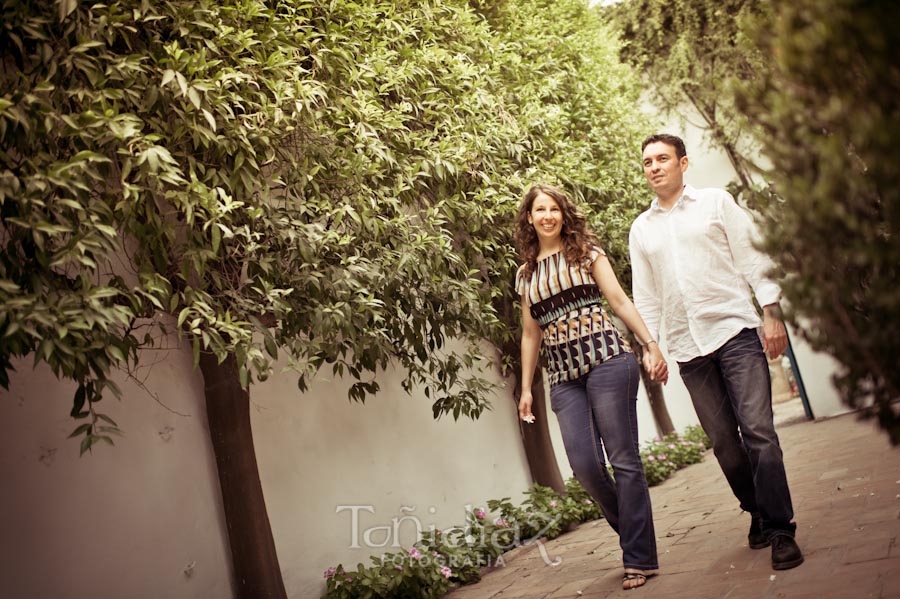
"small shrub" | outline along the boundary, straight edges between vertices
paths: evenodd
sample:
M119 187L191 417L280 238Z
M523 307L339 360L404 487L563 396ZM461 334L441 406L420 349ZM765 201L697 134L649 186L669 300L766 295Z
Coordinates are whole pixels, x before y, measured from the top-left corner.
M662 438L656 438L644 445L641 455L647 481L649 486L660 484L677 470L700 461L704 452L710 445L710 441L700 426L693 426L686 429L684 434L680 436L674 432Z

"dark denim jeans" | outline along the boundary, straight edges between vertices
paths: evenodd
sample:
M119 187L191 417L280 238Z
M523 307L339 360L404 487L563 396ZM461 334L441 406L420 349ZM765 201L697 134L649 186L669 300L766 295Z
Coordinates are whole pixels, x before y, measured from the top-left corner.
M659 568L649 492L639 454L636 411L636 399L639 379L638 366L633 353L622 353L598 365L578 380L560 383L551 389L551 405L559 422L568 459L576 478L598 503L610 525L619 534L625 568L653 570ZM615 481L609 476L604 459L604 447L614 471Z
M679 364L680 374L689 392L702 427L711 439L715 455L742 509L760 517L762 531L769 536L776 532L794 533L792 504L779 441L774 429L769 369L758 334L755 329L745 329L713 353Z

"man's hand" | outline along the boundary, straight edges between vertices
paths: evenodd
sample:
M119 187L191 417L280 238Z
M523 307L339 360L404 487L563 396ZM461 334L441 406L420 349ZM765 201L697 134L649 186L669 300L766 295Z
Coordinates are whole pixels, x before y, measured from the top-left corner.
M783 322L780 308L777 303L764 306L763 341L763 349L769 359L773 359L779 356L785 351L788 342L786 328Z
M665 385L668 380L668 371L666 361L657 343L654 342L645 347L642 360L644 368L650 375L651 380L658 381Z
M658 381L664 385L669 382L669 367L666 363L666 358L662 354L662 350L659 349L659 344L654 342L648 345L644 349L644 368L650 375L650 381Z

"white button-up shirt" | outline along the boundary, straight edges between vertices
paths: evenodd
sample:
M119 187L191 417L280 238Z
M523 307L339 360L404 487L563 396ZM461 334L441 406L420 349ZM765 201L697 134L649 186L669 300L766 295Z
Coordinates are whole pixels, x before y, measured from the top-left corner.
M748 213L738 206L730 194L720 189L696 189L686 185L683 193L671 210L661 208L657 199L632 224L629 240L632 269L634 303L654 338L658 340L661 321L665 323L665 338L670 357L681 363L712 353L744 328L756 328L762 324L750 293L751 286L761 306L778 301L781 288L767 277L774 264L752 244L758 233Z

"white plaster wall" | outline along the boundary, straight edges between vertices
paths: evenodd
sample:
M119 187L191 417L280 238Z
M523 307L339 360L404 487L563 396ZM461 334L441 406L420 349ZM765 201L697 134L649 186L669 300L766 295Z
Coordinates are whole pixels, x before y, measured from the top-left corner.
M125 395L121 403L110 396L97 406L115 420L126 433L112 448L104 444L79 459L79 440L65 438L78 425L68 415L76 385L57 381L46 365L32 371L32 360L17 360L9 392L0 392L0 478L4 486L0 498L0 578L3 582L3 596L17 599L208 598L232 597L229 555L218 483L207 427L200 375L191 370L190 352L178 350L147 355L147 359L162 359L153 367L147 386L165 406L122 376L115 377Z
M418 529L441 528L464 525L466 505L486 507L486 500L510 497L518 504L531 481L518 427L516 409L505 388L492 398L494 409L484 413L478 421L445 417L437 421L432 418L431 401L423 396L409 396L402 391L397 373L388 372L378 379L383 391L363 405L349 403L346 394L348 383L320 376L305 395L297 392L296 377L287 373L255 387L252 418L262 481L288 596L300 598L317 597L324 591L323 571L340 563L353 570L359 562L369 565L369 556L401 550L413 543Z
M114 448L99 446L92 455L78 458L79 442L65 438L77 425L68 416L75 385L57 381L46 367L31 371L31 361L17 361L10 391L0 394L0 481L0 579L4 584L2 596L20 599L226 599L233 596L227 536L204 406L202 376L193 370L188 348L147 356L158 363L141 374L165 407L124 377L116 377L125 395L120 403L110 397L100 404L125 432ZM417 526L445 528L465 524L465 505L485 506L486 500L508 496L518 503L531 483L519 434L515 408L503 389L494 400L494 409L475 421L432 420L430 400L402 392L396 372L379 376L383 391L364 405L348 403L345 382L319 379L307 394L298 393L295 374L287 372L251 388L252 421L263 488L289 598L319 597L324 590L322 571L341 562L350 569L370 556L413 543ZM337 512L338 505L372 506L373 512L358 510L358 548L352 548L351 510ZM394 518L406 516L398 522L398 535L394 535ZM366 529L388 526L366 536Z
M829 417L849 412L850 408L841 402L840 395L833 382L834 375L842 369L841 365L830 355L813 350L796 329L790 329L792 347L804 384L812 411L815 418Z

